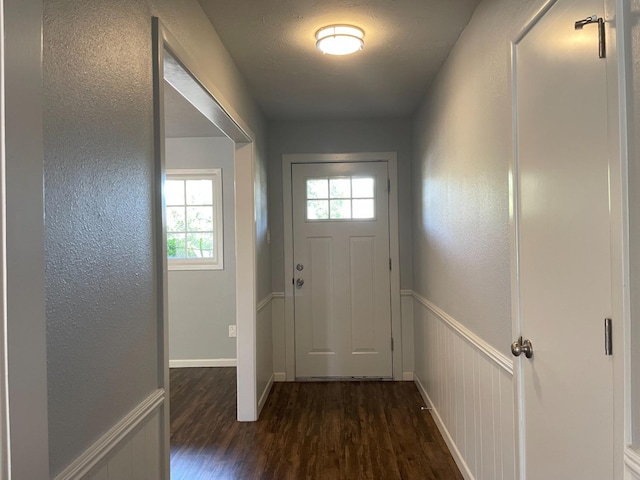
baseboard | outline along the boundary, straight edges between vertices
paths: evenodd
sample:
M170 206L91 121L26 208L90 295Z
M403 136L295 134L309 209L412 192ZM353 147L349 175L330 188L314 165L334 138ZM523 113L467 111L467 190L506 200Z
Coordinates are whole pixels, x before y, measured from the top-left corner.
M412 372L403 372L403 381L413 381L414 379L414 373Z
M258 404L258 418L262 410L270 392L274 382L274 376L272 373L272 375L267 383L264 390L261 395Z
M237 359L222 359L192 359L174 360L170 360L169 363L170 368L184 368L207 367L237 367Z
M273 375L273 381L276 382L286 382L286 373L284 372L275 372Z
M123 440L141 424L159 407L165 402L165 393L164 389L158 389L151 394L147 398L131 411L57 476L56 475L55 480L78 480L85 477L88 473L102 461L109 456L111 452L116 450Z
M463 457L435 407L424 387L417 376L415 376L414 381L422 397L430 411L432 416L452 455L465 480L475 480L475 479Z

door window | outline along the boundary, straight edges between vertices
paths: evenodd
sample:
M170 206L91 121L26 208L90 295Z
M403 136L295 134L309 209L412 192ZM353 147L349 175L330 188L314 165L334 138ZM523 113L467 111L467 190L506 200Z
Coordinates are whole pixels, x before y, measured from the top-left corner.
M375 177L347 176L349 177L336 177L310 178L306 179L306 221L330 221L375 220Z

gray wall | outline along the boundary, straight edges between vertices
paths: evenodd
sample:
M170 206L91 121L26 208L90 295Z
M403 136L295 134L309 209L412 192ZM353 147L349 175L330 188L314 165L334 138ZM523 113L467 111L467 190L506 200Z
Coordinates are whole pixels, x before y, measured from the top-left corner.
M223 192L224 270L170 270L168 277L169 331L169 350L170 360L209 359L236 358L236 338L228 338L228 325L236 324L236 286L234 180L234 143L227 138L170 138L166 139L166 169L195 169L222 168Z
M414 290L428 299L500 351L507 353L511 341L509 197L508 172L512 151L512 134L510 70L510 42L529 14L534 0L493 0L481 3L443 66L413 120L413 216Z
M282 155L298 153L324 153L397 152L399 185L398 186L401 289L412 289L411 216L411 156L410 123L408 119L308 121L274 121L269 123L270 190L273 285L273 291L280 292L284 291L284 255L283 244L284 240L282 178Z
M153 195L153 102L151 17L156 14L206 74L199 80L219 94L224 105L229 105L256 134L255 152L258 172L267 171L263 118L245 88L245 83L196 0L117 0L106 2L88 2L77 0L53 0L44 2L44 68L46 308L47 326L49 438L51 477L58 473L158 386L158 336L152 215ZM256 181L258 240L265 242L267 179L262 175ZM271 291L269 249L259 244L258 292ZM271 344L271 335L256 342Z

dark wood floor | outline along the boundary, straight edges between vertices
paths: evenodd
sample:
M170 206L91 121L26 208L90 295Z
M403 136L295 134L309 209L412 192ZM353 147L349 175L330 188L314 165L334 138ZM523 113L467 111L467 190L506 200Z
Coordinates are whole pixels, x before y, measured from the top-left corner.
M323 479L368 479L383 480L406 479L463 479L429 413L419 409L423 402L414 384L409 382L355 382L275 383L258 422L236 423L236 374L234 368L171 369L171 476L173 480Z

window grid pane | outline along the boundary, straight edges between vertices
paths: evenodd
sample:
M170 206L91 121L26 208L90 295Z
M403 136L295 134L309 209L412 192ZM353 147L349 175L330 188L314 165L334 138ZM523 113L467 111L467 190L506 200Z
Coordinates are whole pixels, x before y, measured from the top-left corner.
M306 183L306 219L312 221L343 220L368 220L375 219L375 177L334 177L332 178L307 178Z
M167 258L175 260L205 259L215 263L219 263L219 256L216 229L221 228L216 219L216 197L214 189L214 174L209 178L183 178L171 178L169 173L165 185L166 216L167 230Z

